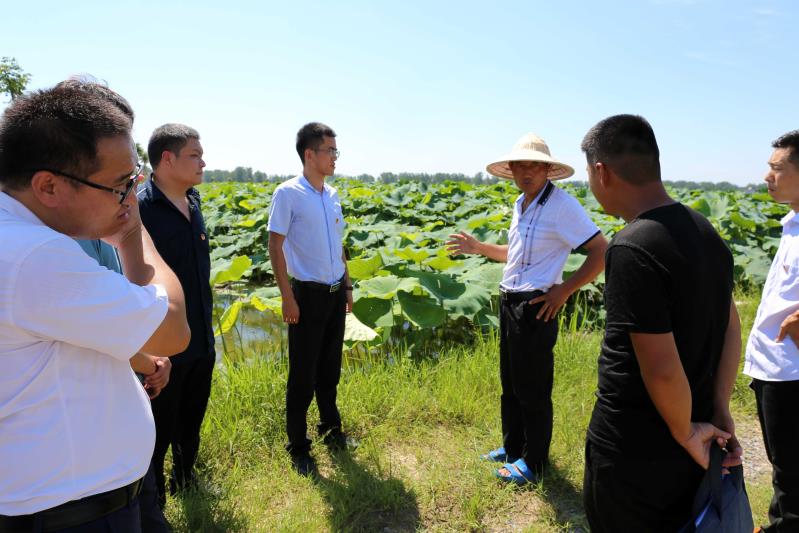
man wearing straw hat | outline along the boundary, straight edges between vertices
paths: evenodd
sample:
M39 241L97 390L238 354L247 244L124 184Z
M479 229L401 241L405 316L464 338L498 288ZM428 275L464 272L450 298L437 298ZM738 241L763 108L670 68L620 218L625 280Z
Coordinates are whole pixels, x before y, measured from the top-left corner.
M486 167L491 175L514 180L521 192L514 204L507 245L482 242L465 232L452 235L447 247L454 253L477 254L506 263L500 285L500 345L501 411L503 446L484 455L484 459L505 463L495 474L503 480L523 484L537 481L547 463L553 423L553 414L551 397L554 365L553 352L558 330L556 314L571 294L596 277L604 267L603 254L608 243L577 200L553 184L553 180L567 178L573 174L573 168L552 158L546 142L531 133L520 138L509 153ZM571 251L580 248L587 252L587 257L580 268L566 281L562 282L563 267Z

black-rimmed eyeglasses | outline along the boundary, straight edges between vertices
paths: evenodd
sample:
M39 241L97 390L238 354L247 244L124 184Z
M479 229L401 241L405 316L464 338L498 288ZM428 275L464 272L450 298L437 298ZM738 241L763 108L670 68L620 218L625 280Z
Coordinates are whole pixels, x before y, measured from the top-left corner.
M138 182L139 178L144 167L144 163L139 161L133 173L130 177L124 189L122 190L95 183L85 179L64 172L46 168L40 168L39 171L45 171L73 180L90 187L101 190L113 193L120 197L120 205L123 203L130 193L135 187Z

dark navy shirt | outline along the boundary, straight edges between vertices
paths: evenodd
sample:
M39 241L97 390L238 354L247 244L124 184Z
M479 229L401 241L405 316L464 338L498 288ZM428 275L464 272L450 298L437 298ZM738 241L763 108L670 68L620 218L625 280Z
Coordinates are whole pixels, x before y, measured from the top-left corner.
M184 359L203 358L207 357L215 360L214 337L212 323L212 297L210 283L210 261L208 237L200 207L200 194L193 188L187 192L190 214L190 220L165 196L151 178L138 193L139 206L143 223L150 235L160 255L176 275L182 286L185 298L187 318L191 333L191 339L187 350L179 355Z

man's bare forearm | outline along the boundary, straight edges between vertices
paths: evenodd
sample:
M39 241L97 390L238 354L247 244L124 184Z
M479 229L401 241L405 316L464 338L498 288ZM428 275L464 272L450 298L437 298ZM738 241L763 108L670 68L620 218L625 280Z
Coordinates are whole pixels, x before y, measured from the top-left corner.
M344 284L348 286L352 285L351 284L351 281L349 275L346 255L342 250L342 259L344 266Z
M185 301L182 287L177 277L168 265L163 261L146 229L142 226L140 239L127 239L118 250L124 274L131 282L141 286L156 284L162 285L169 296L170 304L174 303L180 305L185 313Z
M507 262L508 245L500 245L491 243L479 242L477 246L477 251L479 254L499 262Z
M630 333L632 343L646 389L656 409L667 425L673 437L681 444L687 440L691 431L692 396L689 383L680 360L673 334L652 334Z
M130 364L132 369L139 374L148 375L152 374L157 371L157 366L155 362L155 357L139 352L130 358Z
M142 286L156 284L164 288L168 296L167 314L153 337L141 350L153 354L166 356L181 352L187 347L191 335L186 317L184 294L179 280L157 251L146 229L141 225L141 231L137 239L135 234L121 242L118 250L124 274L132 283Z
M592 281L604 270L605 264L604 258L607 245L607 241L603 235L599 233L586 244L587 256L583 263L562 285L566 289L570 295L586 284Z
M714 411L729 409L729 403L736 379L741 355L741 336L740 321L735 302L731 298L728 325L725 335L724 342L714 384Z

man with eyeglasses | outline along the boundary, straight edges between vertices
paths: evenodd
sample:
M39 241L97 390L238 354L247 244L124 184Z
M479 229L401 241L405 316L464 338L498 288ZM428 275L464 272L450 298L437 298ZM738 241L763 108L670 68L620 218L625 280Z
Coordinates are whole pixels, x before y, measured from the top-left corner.
M10 104L0 120L0 304L0 357L4 369L0 384L0 531L140 531L138 495L154 441L154 428L147 396L130 368L129 359L138 352L167 356L185 349L190 337L180 283L158 254L141 222L133 188L139 173L130 133L131 119L103 96L69 87L58 87L22 96ZM109 271L87 256L72 238L104 239L118 249L125 277Z
M130 363L145 388L150 399L157 397L168 382L171 369L171 363L168 357L159 357L139 352L130 358ZM159 505L154 472L152 466L143 478L140 493L138 497L142 529L143 533L159 533L171 531L162 510ZM59 83L56 87L80 90L100 97L112 104L130 119L132 124L135 120L135 113L127 100L91 75L81 75L72 77ZM111 245L99 239L76 239L81 248L100 265L121 275L122 269L117 252Z
M210 395L215 356L210 279L209 242L201 210L200 196L195 187L201 183L205 165L200 137L196 130L182 124L166 124L155 129L148 143L148 156L153 169L152 177L138 193L142 220L161 255L180 280L186 299L187 318L192 335L190 344L185 351L171 358L172 367L169 385L152 402L156 428L156 439L153 461L160 506L164 507L166 499L164 460L167 449L172 447L172 471L169 485L171 493L197 482L193 470L200 444L200 430Z
M315 122L304 125L297 134L296 148L303 165L303 174L285 182L276 188L272 198L268 225L269 235L269 253L276 282L281 292L283 321L288 324L289 350L289 367L286 398L287 448L295 468L302 475L312 475L317 468L310 454L311 441L307 437L307 411L315 394L321 420L316 428L326 445L335 450L346 449L347 443L336 402L337 390L340 374L346 313L352 309L352 291L342 245L344 222L341 205L336 189L325 183L326 176L333 176L338 155L335 132L328 126Z

